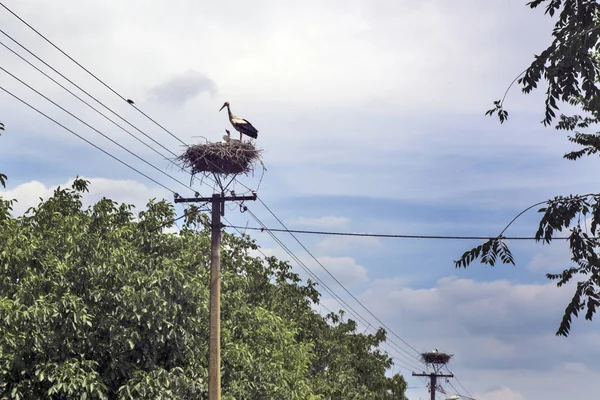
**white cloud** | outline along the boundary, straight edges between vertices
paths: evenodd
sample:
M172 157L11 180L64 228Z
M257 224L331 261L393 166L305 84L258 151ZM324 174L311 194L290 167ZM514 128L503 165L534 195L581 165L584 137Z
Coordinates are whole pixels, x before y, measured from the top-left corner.
M342 284L347 287L351 287L358 284L362 284L368 282L367 270L362 266L357 264L355 259L351 257L334 257L324 256L322 257L317 257L320 263ZM338 291L337 285L330 276L321 269L316 274L331 287Z
M537 271L541 270L552 273L566 269L572 265L571 259L572 255L570 249L568 241L558 240L554 240L549 245L544 243L532 258L528 265L531 270Z
M328 286L336 292L343 292L339 285L325 270L326 269L343 285L348 288L356 285L363 284L369 281L367 269L363 266L358 264L354 258L347 256L330 256L326 255L316 257L318 263L306 253L296 253L297 256L308 269ZM263 248L260 249L266 256L274 256L281 260L289 261L296 272L300 274L303 278L309 278L314 281L315 279L311 277L280 247L274 248ZM321 293L326 296L324 289L320 289ZM255 256L261 253L254 252ZM320 263L325 269L322 268L319 264Z

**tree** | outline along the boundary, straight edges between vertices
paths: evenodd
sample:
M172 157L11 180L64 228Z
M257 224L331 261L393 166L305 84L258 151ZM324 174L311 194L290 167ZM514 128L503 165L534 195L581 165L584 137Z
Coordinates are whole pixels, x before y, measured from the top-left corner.
M0 199L0 399L206 399L207 384L208 324L208 269L210 254L210 232L205 215L192 208L186 212L185 222L177 234L163 233L163 228L172 225L175 214L171 204L150 199L145 210L134 215L132 206L103 199L87 209L82 208L82 198L90 183L77 178L70 188L57 188L52 197L18 217L11 216L13 200ZM249 254L258 248L253 240L224 233L222 253L223 294L222 322L223 360L222 373L223 399L403 399L406 386L401 376L386 377L385 373L392 361L376 348L386 338L383 330L374 335L356 333L356 324L335 313L323 319L311 306L320 300L316 285L309 281L304 285L288 264L273 257L262 259ZM338 379L343 376L344 387Z
M342 321L343 314L329 314L326 319L315 325L318 329L314 339L317 356L317 362L313 363L312 372L315 378L319 393L324 394L325 399L391 399L405 400L406 383L401 375L396 374L391 379L385 376L386 369L391 367L392 363L388 356L379 350L380 344L386 341L386 330L380 329L373 334L356 334L357 324L351 320L347 322Z
M600 133L579 132L600 123L600 4L595 0L535 0L527 4L532 9L545 4L545 13L551 17L556 15L557 19L552 34L553 40L549 47L536 56L530 66L514 81L521 85L524 93L531 93L543 79L547 85L545 105L545 115L542 123L546 126L552 125L561 103L579 107L584 114L569 116L562 114L554 125L555 129L575 132L567 139L583 148L565 154L564 158L574 160L597 153L600 149ZM581 277L571 301L567 306L556 334L566 336L570 333L572 319L585 311L585 318L591 321L600 303L600 242L598 237L600 222L600 193L559 196L545 202L534 205L525 210L544 204L538 211L543 214L535 236L536 240L550 243L558 231L569 230L569 243L574 265L559 274L546 274L548 279L555 280L559 288L576 276ZM455 263L457 267L466 267L475 260L493 266L498 262L514 264L513 256L504 241L504 228L500 235L465 253ZM498 115L501 124L508 118L503 99L494 102L494 108L488 111L486 115Z

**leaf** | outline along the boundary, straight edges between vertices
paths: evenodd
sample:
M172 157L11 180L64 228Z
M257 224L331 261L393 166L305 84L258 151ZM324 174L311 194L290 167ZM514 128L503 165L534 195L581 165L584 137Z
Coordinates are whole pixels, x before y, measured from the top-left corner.
M493 267L496 264L498 257L503 264L514 264L514 258L509 248L503 241L503 237L499 237L490 239L486 242L464 253L458 261L454 261L456 268L462 267L466 268L473 262L478 259L484 264L487 264Z

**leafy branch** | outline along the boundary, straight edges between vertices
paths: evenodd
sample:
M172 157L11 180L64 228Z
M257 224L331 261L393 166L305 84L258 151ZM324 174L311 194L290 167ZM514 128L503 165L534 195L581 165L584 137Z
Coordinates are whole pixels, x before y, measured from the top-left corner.
M508 118L508 113L504 108L504 101L506 94L516 81L522 88L522 92L526 94L537 88L543 78L548 85L545 102L545 116L541 122L547 127L556 116L555 111L559 110L558 102L565 102L571 104L574 98L580 97L587 101L600 98L600 89L596 84L600 75L600 70L598 61L594 54L600 40L600 26L598 19L600 12L600 4L594 0L581 0L576 2L572 0L535 0L526 4L532 9L536 8L543 3L548 1L545 13L552 17L562 8L552 33L554 39L549 47L539 54L534 56L534 60L526 70L517 76L509 86L502 100L494 101L494 108L487 111L486 115L498 115L501 124Z
M493 267L499 261L505 264L515 265L513 255L505 243L503 234L510 225L520 216L534 207L544 203L547 205L537 211L544 214L539 223L535 238L537 242L542 241L549 244L555 237L555 233L570 230L568 240L572 255L571 260L577 265L565 270L560 274L546 274L547 279L558 281L556 286L560 287L567 283L576 275L584 276L584 280L580 281L571 301L566 309L556 335L568 336L573 316L577 317L581 311L587 310L585 318L590 321L600 303L600 258L596 252L600 245L597 235L600 231L600 194L591 193L583 195L558 196L551 200L533 205L520 212L504 229L500 235L464 253L459 260L454 262L456 268L466 268L472 263L476 261ZM586 223L588 218L591 220L588 228Z
M580 107L588 116L560 116L555 128L559 130L574 131L574 135L567 137L570 142L583 147L565 154L564 159L576 160L584 156L600 154L600 133L578 132L600 122L600 16L600 3L595 0L533 0L526 4L532 9L545 5L545 14L557 18L552 34L553 39L550 45L534 58L530 66L512 81L501 100L494 101L494 107L487 111L486 115L497 115L501 124L509 118L504 103L510 89L517 82L525 94L531 93L543 80L547 85L544 118L541 122L547 127L555 120L560 102ZM498 236L467 252L455 263L456 267L466 267L476 260L492 266L499 261L506 264L515 264L510 250L503 241L506 229L525 212L538 205L545 204L538 212L543 213L535 237L537 241L551 242L557 231L570 230L568 239L574 266L564 270L561 274L546 274L548 279L557 281L559 287L571 281L576 275L584 278L578 283L572 299L566 309L556 335L569 336L572 318L586 310L585 318L590 320L600 304L600 261L598 255L600 244L596 236L600 222L600 194L588 195L559 197L530 206L517 215ZM591 219L591 228L587 230L587 219Z
M501 124L508 119L508 112L504 109L503 105L506 98L511 88L527 70L525 70L518 75L511 83L506 90L501 100L494 101L494 108L489 110L484 114L487 115L492 116L493 114L497 114L499 118Z

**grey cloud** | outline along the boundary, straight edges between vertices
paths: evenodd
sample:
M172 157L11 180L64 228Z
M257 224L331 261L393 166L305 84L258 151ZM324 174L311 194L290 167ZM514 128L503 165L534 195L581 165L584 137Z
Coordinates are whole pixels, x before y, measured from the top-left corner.
M437 346L460 355L462 366L475 369L509 369L519 368L535 371L551 369L564 362L582 362L594 371L600 368L596 360L600 353L597 349L600 338L594 331L598 326L596 322L578 321L570 338L555 337L554 333L562 316L561 312L572 294L574 284L558 290L552 283L541 285L531 285L515 284L505 281L476 282L469 279L446 278L439 281L436 287L422 289L400 288L396 290L379 290L379 283L375 283L370 290L360 296L367 305L378 310L382 318L389 321L403 321L401 325L393 322L389 324L414 344L435 342Z
M188 101L203 93L208 93L212 96L216 93L217 89L216 82L211 79L204 74L194 70L189 70L186 72L176 76L163 83L152 88L150 92L153 98L162 103L166 103L176 106L182 106Z

